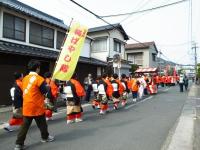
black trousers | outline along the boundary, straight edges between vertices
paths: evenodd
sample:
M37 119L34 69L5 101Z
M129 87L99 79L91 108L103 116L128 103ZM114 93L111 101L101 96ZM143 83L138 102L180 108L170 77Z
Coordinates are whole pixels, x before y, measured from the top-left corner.
M90 100L90 98L92 90L92 86L90 85L89 84L86 90L86 92L85 101L89 102Z
M180 88L180 92L183 92L183 83L179 83Z
M40 130L42 139L47 139L49 135L48 130L47 124L46 121L45 115L40 115L42 116L30 116L32 117L24 116L23 119L23 123L21 127L20 128L19 132L17 136L16 144L23 145L24 145L24 142L26 138L27 133L29 129L33 119L34 119L37 125L37 126L39 129Z

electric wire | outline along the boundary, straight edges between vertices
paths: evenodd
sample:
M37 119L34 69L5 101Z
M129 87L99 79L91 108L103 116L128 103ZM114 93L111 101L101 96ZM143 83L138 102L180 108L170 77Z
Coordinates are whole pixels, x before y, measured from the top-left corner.
M139 13L148 12L146 11L151 11L159 9L166 7L168 7L174 5L176 5L187 1L189 0L183 0L179 1L171 3L164 5L159 6L147 9L136 11L131 12L127 13L123 13L111 15L102 16L98 16L101 18L114 17L115 17L127 15L131 15Z

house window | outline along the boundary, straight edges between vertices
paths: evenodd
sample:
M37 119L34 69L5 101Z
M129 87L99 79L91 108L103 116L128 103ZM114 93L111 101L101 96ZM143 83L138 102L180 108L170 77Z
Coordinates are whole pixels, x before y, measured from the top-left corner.
M64 41L65 35L65 33L61 32L58 31L57 34L57 44L56 48L59 49L61 49L61 47Z
M30 43L36 44L48 47L52 47L53 49L54 45L54 30L50 28L44 26L31 22L30 23Z
M139 54L132 54L127 56L128 61L130 61L134 64L136 64L142 66L143 64L143 54L141 53L137 53Z
M114 51L121 53L121 43L117 41L114 40Z
M92 44L92 51L94 52L107 51L107 38L97 38L99 39L95 39Z
M156 61L156 54L152 53L152 60L155 61Z
M25 41L25 37L26 25L26 20L12 15L7 13L4 13L3 22L3 37L17 40L21 41Z

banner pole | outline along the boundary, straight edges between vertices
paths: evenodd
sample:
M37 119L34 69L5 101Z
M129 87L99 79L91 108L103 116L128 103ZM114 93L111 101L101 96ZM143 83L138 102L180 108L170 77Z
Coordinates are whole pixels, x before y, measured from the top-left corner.
M65 44L66 39L71 27L73 20L73 19L72 17L69 25L69 26L67 30L64 38L62 44L60 52L59 52L55 62L51 76L52 79L53 75L53 74L55 70L57 63L58 60L60 56L61 52L63 48L64 42Z

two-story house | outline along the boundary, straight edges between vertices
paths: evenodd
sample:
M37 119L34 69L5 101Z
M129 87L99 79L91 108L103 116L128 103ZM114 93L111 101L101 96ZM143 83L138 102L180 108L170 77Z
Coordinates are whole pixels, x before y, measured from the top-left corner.
M121 65L120 72L121 74L124 73L128 75L129 73L130 66L126 60L125 62L125 46L126 42L129 38L127 34L124 30L122 26L119 24L111 24L113 25L99 26L101 27L90 28L89 31L88 35L93 38L91 49L91 57L110 63L109 64L108 68L109 66L112 70L113 69L112 65L113 57L115 54L119 54L121 57ZM116 69L116 73L118 73L118 69Z
M141 68L158 67L157 57L158 51L155 42L146 42L144 43L128 44L125 46L126 60L127 60L133 63L131 64L136 64L140 66Z
M9 91L14 81L13 74L15 71L24 73L25 75L27 72L27 68L26 68L28 61L32 59L38 59L41 63L41 76L47 71L52 72L57 58L61 48L67 30L67 26L63 22L63 21L31 7L16 0L0 0L0 84L0 92L1 90L0 99L0 105L7 105L11 103ZM88 73L92 73L95 76L100 75L107 63L97 59L91 57L91 44L94 39L87 37L79 59L76 72L77 71L81 81L86 77Z

